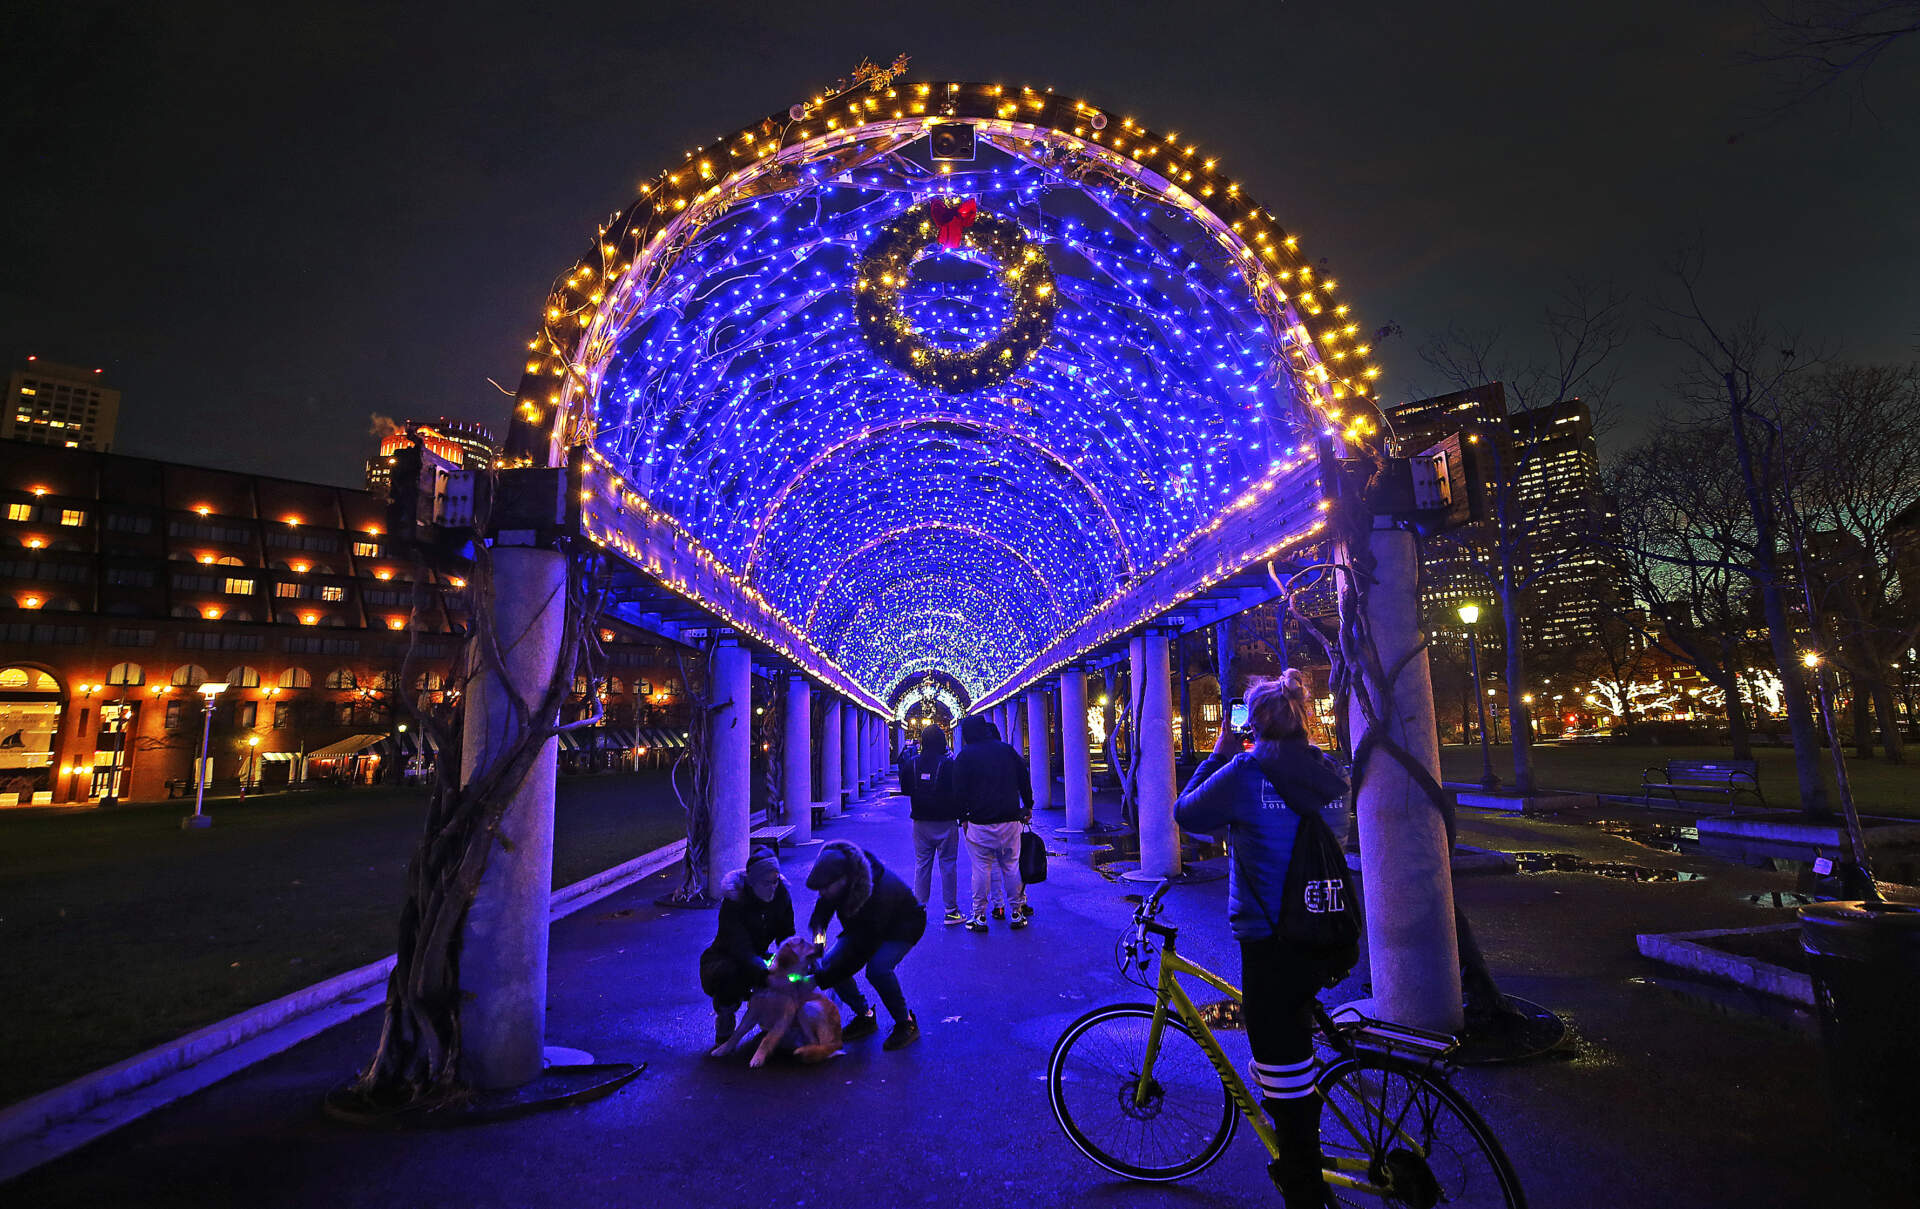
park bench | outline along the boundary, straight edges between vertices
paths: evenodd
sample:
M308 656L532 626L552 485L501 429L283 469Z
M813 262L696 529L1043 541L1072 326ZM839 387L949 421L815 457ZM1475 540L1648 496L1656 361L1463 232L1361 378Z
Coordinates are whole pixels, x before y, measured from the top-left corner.
M750 834L750 845L763 843L771 847L777 855L781 844L789 840L796 830L794 825L781 825L777 826L766 826L753 830Z
M1724 794L1730 809L1737 794L1752 793L1764 807L1764 796L1757 782L1757 761L1726 760L1714 761L1670 760L1664 766L1645 768L1642 779L1643 803L1650 806L1653 792L1664 792L1678 804L1682 791Z
M196 793L196 782L191 778L174 778L164 782L169 798L181 798L194 797ZM241 782L238 778L227 780L215 778L207 782L206 795L210 797L235 795L240 791Z

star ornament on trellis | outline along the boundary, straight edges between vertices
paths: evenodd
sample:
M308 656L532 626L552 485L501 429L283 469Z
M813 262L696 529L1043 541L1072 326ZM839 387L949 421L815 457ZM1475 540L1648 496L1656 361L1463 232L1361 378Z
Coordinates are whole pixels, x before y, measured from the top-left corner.
M1014 375L1052 334L1058 299L1053 275L1044 253L1014 220L981 212L973 198L959 202L938 198L912 207L886 225L862 254L855 277L856 318L866 343L881 360L926 387L948 394L963 394L995 386ZM999 330L980 344L964 348L940 347L919 330L904 311L901 297L913 279L913 265L936 244L947 249L969 248L985 257L993 267L993 278L1006 290L1012 305Z

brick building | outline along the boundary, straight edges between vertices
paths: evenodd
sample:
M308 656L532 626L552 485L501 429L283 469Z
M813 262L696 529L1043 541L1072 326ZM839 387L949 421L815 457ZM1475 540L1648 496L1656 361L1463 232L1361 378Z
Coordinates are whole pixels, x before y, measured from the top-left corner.
M248 780L266 789L304 778L395 779L424 755L401 693L429 706L449 704L449 680L465 629L468 587L458 567L433 572L392 555L385 538L385 501L366 491L15 441L0 444L0 805L159 798L193 777L205 719L199 686L210 681L230 686L214 699L208 748L213 781ZM564 759L570 768L628 763L650 746L676 742L670 724L681 697L669 652L607 629L611 674L597 687L608 707L605 727L566 737ZM583 716L590 687L583 677L568 716ZM411 647L414 661L404 686L400 676Z

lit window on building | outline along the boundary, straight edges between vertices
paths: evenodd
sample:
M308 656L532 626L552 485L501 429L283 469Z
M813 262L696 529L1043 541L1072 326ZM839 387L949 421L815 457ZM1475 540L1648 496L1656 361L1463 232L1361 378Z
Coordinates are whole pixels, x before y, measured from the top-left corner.
M224 582L224 593L232 595L251 595L254 591L254 581L250 579L228 578Z
M60 524L67 527L78 527L84 525L86 520L86 514L84 510L70 509L63 509L61 513Z
M30 522L35 519L36 508L32 505L21 503L15 503L7 505L7 520L18 522Z
M345 593L343 586L333 585L327 585L321 587L320 594L322 600L332 602L344 601Z

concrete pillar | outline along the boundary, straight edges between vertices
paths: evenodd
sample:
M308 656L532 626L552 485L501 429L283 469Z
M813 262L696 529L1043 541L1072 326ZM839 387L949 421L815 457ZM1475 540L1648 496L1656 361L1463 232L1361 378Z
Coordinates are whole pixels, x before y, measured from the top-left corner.
M812 763L811 690L807 679L798 670L789 672L786 684L783 723L783 760L782 795L787 807L787 822L795 828L789 842L793 844L808 844L812 837Z
M712 829L708 855L709 892L717 895L727 873L744 868L749 854L752 805L752 749L754 733L751 653L730 633L721 636L712 658L714 709L709 757L712 797Z
M821 799L826 819L838 818L843 812L842 756L841 749L842 728L841 717L844 708L838 697L829 695L824 709L821 732Z
M1010 699L1006 704L1007 724L1003 731L1003 738L1024 756L1026 748L1024 729L1025 711L1016 699Z
M1182 634L1175 638L1174 645L1175 656L1174 660L1177 682L1181 728L1180 748L1182 759L1191 763L1194 755L1193 716L1191 704L1191 685L1188 671L1186 637Z
M520 784L510 790L495 846L463 926L459 985L462 993L460 1074L469 1085L482 1090L517 1087L537 1077L543 1068L547 975L549 902L552 888L553 824L558 738L548 738ZM510 692L536 708L554 675L564 635L567 559L555 550L497 546L493 552L492 628L504 663L505 678L470 644L471 677L464 701L461 778L467 785L504 752L513 722ZM533 717L535 726L552 725L556 718Z
M1051 796L1051 764L1049 746L1048 700L1049 692L1043 681L1029 689L1026 695L1027 729L1030 750L1028 767L1031 787L1036 810L1048 809Z
M843 803L850 805L859 800L863 787L860 782L859 757L859 708L849 702L842 705L840 712L841 728L841 778Z
M1181 873L1179 832L1172 813L1176 796L1172 723L1172 686L1170 682L1169 631L1150 628L1129 641L1132 694L1141 704L1139 731L1134 740L1139 744L1137 806L1142 875L1155 880Z
M1072 830L1087 830L1093 822L1090 765L1090 736L1087 720L1086 679L1084 670L1077 666L1071 666L1062 673L1060 680L1060 701L1064 782L1065 828Z
M1434 1031L1457 1034L1464 1024L1448 839L1440 810L1389 753L1376 748L1356 772L1359 783L1358 820L1374 1016ZM1420 646L1417 585L1418 565L1414 535L1400 529L1378 529L1370 533L1374 583L1365 600L1365 615L1375 650L1372 654L1383 675L1405 660L1392 691L1394 710L1380 719L1386 736L1406 750L1438 781L1439 754L1428 658ZM1356 696L1348 714L1357 752L1369 728ZM1352 579L1341 576L1342 613L1360 606L1351 597ZM1386 695L1361 664L1376 703ZM1352 552L1343 548L1336 557L1346 565ZM1361 663L1357 650L1347 658Z

